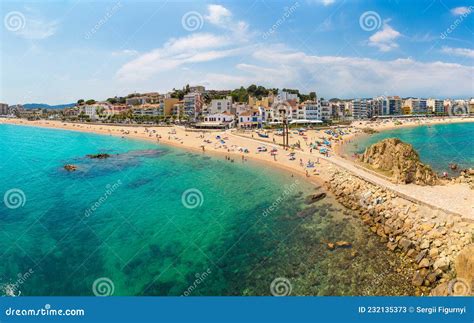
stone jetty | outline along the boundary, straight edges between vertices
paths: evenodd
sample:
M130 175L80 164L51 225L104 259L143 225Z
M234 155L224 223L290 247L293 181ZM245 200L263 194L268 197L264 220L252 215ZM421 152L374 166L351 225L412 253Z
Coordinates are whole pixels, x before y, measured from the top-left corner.
M432 209L431 207L414 203L384 188L377 186L359 178L346 171L336 170L325 184L328 190L332 192L339 202L358 213L362 221L369 227L371 231L378 235L387 248L398 253L414 266L415 272L411 282L418 287L419 294L450 295L453 279L457 278L467 282L471 291L474 286L474 279L468 269L474 267L474 254L467 252L473 249L474 224L455 215ZM462 262L463 269L455 265ZM464 260L456 261L459 256Z

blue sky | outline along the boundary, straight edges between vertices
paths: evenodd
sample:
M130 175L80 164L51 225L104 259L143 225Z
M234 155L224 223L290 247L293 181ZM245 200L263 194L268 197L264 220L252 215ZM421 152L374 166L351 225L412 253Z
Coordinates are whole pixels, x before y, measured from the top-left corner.
M283 1L120 1L1 1L1 66L0 101L8 104L35 102L55 104L73 102L80 98L101 100L108 97L136 92L155 91L163 92L188 84L201 84L213 89L230 89L255 83L270 87L298 88L303 91L316 91L319 96L344 98L389 95L433 97L472 97L474 92L474 9L472 2L443 0L413 1L392 0L384 1L314 0Z

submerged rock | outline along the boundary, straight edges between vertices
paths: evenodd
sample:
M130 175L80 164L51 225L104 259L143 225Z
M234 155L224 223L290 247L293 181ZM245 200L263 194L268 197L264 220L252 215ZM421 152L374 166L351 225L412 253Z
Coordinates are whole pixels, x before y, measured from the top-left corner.
M349 242L345 241L338 241L335 243L337 247L342 248L348 248L352 246L353 245Z
M76 171L78 167L74 165L70 164L66 164L65 166L64 164L64 169L68 171Z
M300 218L306 218L306 217L314 215L317 212L318 208L313 206L314 207L309 207L304 209L296 214Z
M326 197L326 193L315 193L317 194L313 194L306 197L305 202L307 204L311 204L321 200L325 198Z
M440 183L437 174L427 165L421 163L418 153L414 149L412 145L403 142L397 138L387 138L367 148L363 154L359 156L360 161L369 165L374 168L388 173L393 182L407 184L412 183L420 185L435 185Z
M110 155L106 153L100 153L96 154L89 154L85 156L89 158L92 159L105 159L110 157Z

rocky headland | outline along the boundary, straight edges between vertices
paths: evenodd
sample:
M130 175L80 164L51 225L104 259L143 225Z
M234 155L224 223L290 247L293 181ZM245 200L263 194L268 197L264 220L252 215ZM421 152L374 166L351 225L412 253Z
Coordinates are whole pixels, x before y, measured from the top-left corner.
M380 171L387 175L394 183L408 184L413 183L419 185L433 185L440 184L437 174L427 165L421 162L418 154L412 145L403 142L397 138L387 138L367 148L363 154L359 156L359 161L373 169Z

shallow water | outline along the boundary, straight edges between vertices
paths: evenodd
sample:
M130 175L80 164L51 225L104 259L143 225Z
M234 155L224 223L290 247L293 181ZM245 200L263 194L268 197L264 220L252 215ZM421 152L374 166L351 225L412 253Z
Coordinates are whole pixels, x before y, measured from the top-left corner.
M415 293L406 277L411 277L409 273L395 271L401 265L397 256L387 251L384 245L351 212L346 210L330 196L312 205L305 205L304 198L316 189L303 180L282 172L250 163L230 163L222 159L146 142L84 133L6 125L0 125L0 193L7 201L0 204L0 283L4 294L39 295L92 295L96 292L120 295L270 295L270 284L277 278L287 278L291 285L291 295L406 295ZM352 243L352 248L329 251L325 243L344 239ZM106 160L90 159L85 155L106 152L112 156ZM63 169L64 164L76 164L79 170L70 173ZM300 212L309 208L304 218Z
M347 154L359 153L363 153L365 148L383 139L395 137L400 139L405 142L412 144L419 154L422 161L427 164L431 165L434 170L440 173L445 171L449 173L454 174L448 166L452 163L458 164L458 169L465 169L474 166L474 123L454 123L452 124L440 124L436 125L401 128L380 132L370 136L364 136L345 146L345 150Z

